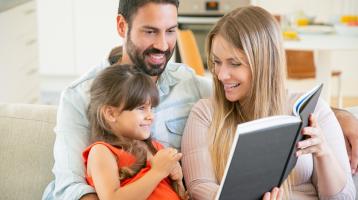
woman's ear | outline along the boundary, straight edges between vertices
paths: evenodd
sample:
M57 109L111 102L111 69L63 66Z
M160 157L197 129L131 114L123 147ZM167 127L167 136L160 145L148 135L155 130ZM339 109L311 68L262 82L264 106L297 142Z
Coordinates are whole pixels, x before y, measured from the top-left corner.
M112 123L116 122L116 119L118 115L118 109L116 107L110 106L103 106L102 111L102 113L105 119L108 123Z
M119 14L117 17L117 31L120 36L120 37L125 38L125 36L127 29L128 25L126 21L123 16L124 15Z

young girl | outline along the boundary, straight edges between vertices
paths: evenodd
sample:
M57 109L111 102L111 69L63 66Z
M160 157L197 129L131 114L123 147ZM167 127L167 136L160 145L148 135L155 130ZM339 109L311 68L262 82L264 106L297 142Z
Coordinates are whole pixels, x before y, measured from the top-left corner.
M182 181L182 176L181 168L178 162L181 158L182 154L171 148L164 149L160 143L151 140L150 135L151 126L153 119L152 107L157 105L159 101L158 92L154 82L146 75L137 70L137 68L129 65L114 65L105 69L93 82L90 91L90 101L88 111L88 115L94 142L83 152L83 156L86 168L86 179L88 183L96 189L97 194L100 199L175 199L186 198ZM172 181L175 181L176 193L172 186Z
M187 187L193 199L213 199L216 194L224 172L237 124L273 115L289 114L290 105L296 97L292 95L287 95L285 89L285 55L280 28L272 15L260 7L249 6L236 9L230 12L219 20L208 35L207 48L208 67L213 74L214 92L213 98L201 100L194 106L188 119L182 140L182 149L183 155L182 164ZM311 199L354 199L355 193L354 185L351 177L348 159L341 130L333 113L324 101L319 100L314 113L310 118L310 125L304 129L302 133L308 139L298 142L296 154L299 158L295 167L284 187L286 199L306 200ZM258 172L265 165L256 167ZM277 199L266 196L267 199Z

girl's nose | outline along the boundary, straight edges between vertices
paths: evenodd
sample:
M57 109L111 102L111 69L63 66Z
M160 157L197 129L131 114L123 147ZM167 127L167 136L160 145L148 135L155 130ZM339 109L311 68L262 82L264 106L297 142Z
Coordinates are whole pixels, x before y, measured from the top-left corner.
M149 111L146 116L145 119L148 120L153 120L154 119L154 115L152 111Z

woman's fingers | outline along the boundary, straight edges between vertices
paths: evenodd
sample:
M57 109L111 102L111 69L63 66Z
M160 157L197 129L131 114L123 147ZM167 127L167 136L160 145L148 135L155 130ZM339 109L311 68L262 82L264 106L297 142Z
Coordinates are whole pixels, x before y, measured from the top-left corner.
M322 143L321 138L315 137L316 138L311 138L298 142L297 147L300 149L304 149L309 147L312 146L318 145Z
M277 198L279 189L276 187L272 190L271 195L271 200L276 200Z
M266 192L263 197L263 200L281 200L283 196L283 190L280 188L275 187L271 192Z
M316 127L306 127L302 129L302 134L306 136L315 137L319 136L319 129Z
M317 127L317 119L315 115L314 114L310 114L309 119L309 126L312 127Z
M271 193L270 192L266 192L263 198L263 200L270 200L271 197Z
M306 136L307 136L308 139L306 139L297 143L298 152L297 150L296 155L297 156L299 156L305 154L313 154L316 156L321 156L327 154L328 150L326 146L327 146L325 142L324 136L321 130L318 125L316 118L312 113L309 118L309 126L304 128L303 127L302 134Z
M283 199L283 193L284 193L282 188L279 188L278 196L277 199L279 200Z
M296 156L299 156L305 154L314 154L319 152L320 151L318 147L314 146L312 146L307 148L299 150L296 152Z

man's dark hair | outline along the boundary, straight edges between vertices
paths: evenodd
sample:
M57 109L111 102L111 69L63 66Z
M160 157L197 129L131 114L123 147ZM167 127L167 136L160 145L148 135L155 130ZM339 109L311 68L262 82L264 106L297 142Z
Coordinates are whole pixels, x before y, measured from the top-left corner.
M119 0L118 14L121 14L129 25L131 24L132 16L134 16L139 8L147 4L148 3L169 4L172 4L178 8L179 6L179 0Z

